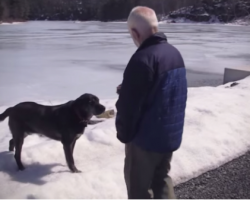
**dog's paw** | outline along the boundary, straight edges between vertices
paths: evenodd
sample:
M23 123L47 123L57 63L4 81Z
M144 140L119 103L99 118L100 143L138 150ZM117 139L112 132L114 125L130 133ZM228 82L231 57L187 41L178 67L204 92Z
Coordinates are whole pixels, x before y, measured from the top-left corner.
M72 173L80 173L82 172L75 167L74 167L70 169Z
M20 171L24 171L25 169L25 167L23 166L21 166L17 169Z
M82 173L82 171L77 169L76 170L75 168L74 173Z

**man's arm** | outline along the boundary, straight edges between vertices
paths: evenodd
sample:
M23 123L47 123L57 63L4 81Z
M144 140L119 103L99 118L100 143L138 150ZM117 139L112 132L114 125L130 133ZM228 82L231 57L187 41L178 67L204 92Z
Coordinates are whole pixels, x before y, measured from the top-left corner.
M116 124L117 134L118 139L122 142L125 143L132 141L136 133L136 126L141 116L143 110L142 109L146 97L149 91L153 84L153 80L154 74L152 69L143 62L138 60L134 60L132 58L127 67L124 74L124 78L122 83L122 87L120 91L119 98L116 104L117 112Z

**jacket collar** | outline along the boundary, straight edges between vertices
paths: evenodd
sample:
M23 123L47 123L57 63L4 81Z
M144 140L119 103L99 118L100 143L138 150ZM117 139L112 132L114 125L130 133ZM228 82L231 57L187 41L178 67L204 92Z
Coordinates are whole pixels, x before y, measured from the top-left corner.
M137 50L138 51L147 47L153 45L161 43L163 43L167 42L167 38L165 34L161 32L158 32L156 33L145 40L140 46Z

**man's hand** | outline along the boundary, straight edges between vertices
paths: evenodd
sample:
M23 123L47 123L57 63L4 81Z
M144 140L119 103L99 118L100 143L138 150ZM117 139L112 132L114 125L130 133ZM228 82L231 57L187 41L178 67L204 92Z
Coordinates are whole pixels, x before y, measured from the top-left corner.
M117 87L116 93L119 95L120 94L121 84L118 86Z

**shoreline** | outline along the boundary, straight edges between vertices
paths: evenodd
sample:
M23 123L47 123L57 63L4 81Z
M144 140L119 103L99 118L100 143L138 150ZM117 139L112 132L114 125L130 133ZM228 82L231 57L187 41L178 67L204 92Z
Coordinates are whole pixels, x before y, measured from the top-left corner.
M250 26L250 21L249 23L243 22L238 22L237 20L233 22L224 23L222 22L200 22L191 21L179 20L181 21L170 19L166 19L162 20L159 20L159 25L164 24L180 24L185 25L183 24L201 25L229 25L236 26ZM6 20L8 21L0 21L0 25L11 25L24 23L29 22L63 22L82 23L93 22L110 23L126 23L126 20L122 20L106 21L91 20L87 21L73 20L38 20L16 21L12 21Z
M250 26L250 22L240 21L240 22L236 20L231 22L223 23L225 22L201 22L189 21L185 21L185 19L180 21L176 20L177 21L172 22L168 19L169 20L162 20L158 22L161 24L185 24L202 25L226 25L243 26Z
M7 25L12 24L19 24L24 23L29 21L21 20L16 20L18 21L10 20L3 20L5 21L0 21L0 25L2 25L9 24Z

